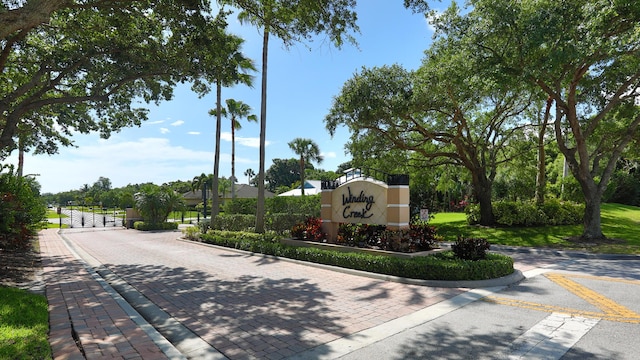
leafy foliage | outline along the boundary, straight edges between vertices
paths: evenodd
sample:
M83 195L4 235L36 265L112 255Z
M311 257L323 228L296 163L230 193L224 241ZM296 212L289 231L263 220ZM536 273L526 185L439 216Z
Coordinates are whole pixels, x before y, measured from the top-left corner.
M46 219L46 208L39 198L39 187L35 181L29 177L23 177L14 172L12 167L8 166L0 166L0 248L27 248L30 244L30 240L36 233L39 228L40 222Z
M490 244L486 239L482 238L464 238L459 236L456 242L452 244L452 248L453 252L457 258L464 260L470 260L475 261L485 259L487 256L486 251L490 249Z
M566 160L569 169L580 186L585 203L583 239L600 240L604 238L601 227L600 203L616 165L621 156L630 145L636 142L640 127L639 87L640 71L640 2L634 1L569 0L558 2L515 2L508 0L475 0L467 3L470 8L462 10L454 5L435 21L440 41L463 46L470 45L472 50L466 60L491 71L488 75L499 83L527 83L537 92L541 92L551 100L556 110L554 125L556 145Z
M291 229L291 236L296 239L322 242L322 241L326 240L326 233L322 232L321 225L322 227L322 219L315 217L308 217L303 223L294 225Z
M409 229L403 230L388 230L384 225L356 224L344 223L339 225L337 239L337 243L352 246L365 246L377 249L399 252L411 252L426 251L435 248L437 243L440 239L437 235L435 227L429 225L425 222L412 222Z
M503 226L521 227L553 225L572 225L581 223L585 205L551 198L547 200L542 205L537 204L533 201L495 201L493 210L496 218L496 223ZM465 210L467 217L467 221L470 225L479 224L479 207L475 204L470 204Z
M304 197L292 196L277 196L266 199L265 206L267 214L280 214L284 213L295 214L301 214L307 216L320 217L320 195L309 195ZM256 209L257 199L237 199L231 201L227 201L223 207L225 214L256 214Z
M274 238L267 235L251 233L235 233L215 231L210 231L199 236L202 242L252 252L335 266L388 275L427 280L481 280L501 277L513 273L513 261L510 257L499 254L488 254L485 260L472 261L456 259L451 252L440 253L433 255L408 259L360 253L344 252L325 250L308 247L299 247L287 246L274 241Z
M144 218L145 222L151 224L148 226L153 226L165 222L169 214L175 210L181 210L184 206L182 197L169 188L159 186L152 184L146 184L141 187L139 192L135 194L135 203L134 207L140 214Z
M305 194L305 174L306 164L313 162L321 163L324 158L320 154L319 146L311 139L300 138L296 138L287 144L299 157L299 161L301 192L303 197Z
M211 51L212 40L222 32L226 26L223 15L217 22L211 19L205 1L120 1L120 5L105 6L96 2L71 6L67 4L48 14L49 18L22 31L4 37L0 43L0 83L7 85L0 87L0 123L2 127L0 134L0 157L15 148L14 138L25 135L27 147L41 153L56 153L59 145L66 146L72 145L71 134L97 132L104 138L124 127L140 125L146 118L147 110L131 106L136 98L148 103L171 99L173 87L180 82L197 81L209 74L212 68L210 59L206 55L221 50ZM205 86L194 89L203 94L209 91Z
M142 231L163 230L174 230L178 229L178 223L176 222L148 223L150 222L136 221L134 224L134 229Z

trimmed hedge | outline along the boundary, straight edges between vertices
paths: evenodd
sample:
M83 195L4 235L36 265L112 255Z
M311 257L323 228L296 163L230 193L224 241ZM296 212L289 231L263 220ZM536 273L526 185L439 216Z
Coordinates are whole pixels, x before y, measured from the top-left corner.
M288 213L289 214L302 214L306 217L312 216L319 217L321 208L320 195L295 196L277 196L265 199L265 210L266 214ZM233 200L227 201L222 205L222 211L226 214L243 214L248 215L256 213L257 199L253 198L249 199L242 199L238 198Z
M493 202L493 211L497 225L512 227L523 227L553 225L573 225L582 223L585 205L556 199L547 199L543 205L538 205L531 201L497 201ZM465 210L467 221L471 226L479 223L480 215L479 204L470 204Z
M133 224L134 229L142 231L161 230L174 230L178 229L178 222L149 223L138 221Z
M273 235L265 234L224 232L212 230L198 236L200 242L252 252L341 267L370 272L402 277L427 280L483 280L501 277L513 273L513 261L510 257L499 254L487 254L486 259L474 261L457 259L451 251L443 252L428 256L408 259L360 253L341 252L307 247L297 247L284 245L278 242Z
M235 231L250 231L255 228L256 217L252 214L218 214L214 220L214 230ZM290 229L298 223L305 221L306 217L304 214L294 213L275 213L265 215L265 226L266 230L275 232L279 234L283 234L288 233ZM210 228L208 219L201 223L201 229L205 232Z

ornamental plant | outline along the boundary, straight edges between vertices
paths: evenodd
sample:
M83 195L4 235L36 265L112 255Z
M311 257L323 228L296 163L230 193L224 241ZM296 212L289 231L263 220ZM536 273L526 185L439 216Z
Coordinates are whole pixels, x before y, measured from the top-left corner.
M298 224L294 225L291 229L291 237L302 240L317 241L321 242L326 240L326 233L322 232L321 226L322 224L322 219L315 217L308 217L303 224Z
M452 249L456 257L460 259L467 260L473 260L473 261L485 259L487 256L486 251L490 249L490 245L488 241L483 238L464 238L458 235L457 241L452 245Z

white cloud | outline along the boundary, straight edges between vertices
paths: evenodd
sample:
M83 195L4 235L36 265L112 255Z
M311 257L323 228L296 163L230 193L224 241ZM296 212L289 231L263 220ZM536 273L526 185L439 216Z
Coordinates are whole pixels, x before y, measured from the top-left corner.
M434 10L434 11L429 14L430 15L425 16L425 20L427 25L428 30L429 30L434 33L436 32L436 28L433 23L441 16L443 15L443 11Z
M237 145L239 145L254 148L260 148L259 137L242 137L236 136L235 139ZM221 139L225 141L232 141L231 132L221 132ZM269 141L265 141L265 146L268 146L272 143Z
M164 120L159 120L155 121L149 121L145 122L145 124L152 125L160 124L164 123Z
M194 131L190 131L186 133L189 135L199 135L202 133L200 132Z
M37 178L42 187L42 192L59 192L79 189L85 184L91 185L101 176L109 178L114 188L133 184L151 182L157 184L178 180L188 180L203 172L208 173L212 172L214 154L210 151L198 151L172 145L168 139L158 138L143 138L136 141L119 141L97 142L77 148L62 148L59 155L48 156L44 155L33 156L28 154L25 158L25 173L37 173L41 175ZM225 164L230 164L230 155L221 153L221 175L230 173Z
M160 128L160 132L163 134L171 133L169 132L171 131L167 128Z
M180 126L184 124L185 122L182 120L178 120L170 124L172 126Z
M337 154L335 152L331 151L329 152L320 154L325 158L336 158L337 156Z

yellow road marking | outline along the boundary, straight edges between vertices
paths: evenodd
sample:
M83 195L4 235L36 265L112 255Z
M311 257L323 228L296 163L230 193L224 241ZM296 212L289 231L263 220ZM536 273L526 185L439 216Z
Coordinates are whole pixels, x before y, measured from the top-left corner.
M574 281L567 279L570 277L619 282L640 285L640 281L627 280L604 277L551 273L545 274L545 276L555 283L559 285L603 311L604 312L595 312L556 306L494 296L489 296L483 299L492 303L517 307L540 311L564 313L573 316L577 316L601 319L620 322L633 323L640 323L640 315L624 306Z

